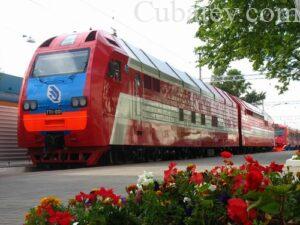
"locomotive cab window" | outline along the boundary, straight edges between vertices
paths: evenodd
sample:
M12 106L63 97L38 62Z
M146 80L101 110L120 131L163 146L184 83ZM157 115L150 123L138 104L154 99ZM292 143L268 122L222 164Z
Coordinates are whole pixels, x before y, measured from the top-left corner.
M108 73L107 75L112 78L114 78L118 80L121 80L121 62L117 60L112 60L109 62L108 69Z
M82 50L62 51L64 52L42 54L38 55L35 61L34 66L32 73L32 77L40 77L64 75L68 74L73 75L79 74L85 72L87 68L89 59L89 49L80 49Z
M218 127L218 118L216 116L212 116L212 126L214 127Z

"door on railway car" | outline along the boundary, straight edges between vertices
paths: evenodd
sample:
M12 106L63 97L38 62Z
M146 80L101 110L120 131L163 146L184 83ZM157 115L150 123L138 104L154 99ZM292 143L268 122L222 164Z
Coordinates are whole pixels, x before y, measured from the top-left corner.
M134 116L136 120L135 121L134 129L137 136L142 136L143 132L142 125L142 114L143 96L143 89L142 78L140 73L136 73L135 75L133 89L134 87L133 94L134 92L134 97L133 110Z

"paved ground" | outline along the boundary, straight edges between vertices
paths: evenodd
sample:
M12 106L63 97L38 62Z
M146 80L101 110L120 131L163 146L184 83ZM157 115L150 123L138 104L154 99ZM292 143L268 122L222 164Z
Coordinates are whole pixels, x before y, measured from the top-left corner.
M24 215L28 209L36 205L41 197L50 195L54 195L61 198L65 201L72 197L80 191L88 191L96 187L104 186L113 188L117 193L121 194L125 193L124 187L136 181L137 175L142 174L144 170L154 172L154 174L160 176L169 163L167 162L151 162L153 163L132 164L128 165L100 167L49 171L33 171L29 169L17 167L15 168L0 168L0 224L5 225L22 224ZM279 163L283 163L292 156L292 152L282 152L280 153L265 153L255 154L254 157L259 160L262 164L266 164L275 161ZM201 159L177 161L179 167L183 167L190 163L194 163L201 169L208 169L215 165L222 164L222 159L218 157L206 158ZM243 156L234 156L233 161L237 164L243 163Z

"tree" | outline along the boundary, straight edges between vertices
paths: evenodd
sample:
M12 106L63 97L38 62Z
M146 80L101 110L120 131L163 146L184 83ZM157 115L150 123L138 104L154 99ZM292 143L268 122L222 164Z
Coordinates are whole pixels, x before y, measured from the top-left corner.
M225 74L221 73L213 74L211 82L212 80L213 85L233 95L241 98L247 102L252 103L261 104L262 102L266 97L266 93L265 92L261 92L259 93L254 90L252 90L251 85L251 83L247 82L242 74L239 70L235 69L231 69Z
M244 97L240 97L245 101L250 103L261 104L262 104L266 97L266 93L264 92L257 93L255 90L251 90L251 91L247 93Z
M295 9L294 0L271 0L267 1L257 0L209 0L207 5L203 5L202 0L197 0L194 9L194 16L190 22L198 23L199 27L196 35L202 42L201 46L196 47L196 51L200 56L199 66L208 65L209 68L222 74L226 71L232 61L248 58L253 64L253 69L265 73L267 78L278 78L279 82L277 86L281 94L288 89L288 85L291 80L300 80L300 12Z

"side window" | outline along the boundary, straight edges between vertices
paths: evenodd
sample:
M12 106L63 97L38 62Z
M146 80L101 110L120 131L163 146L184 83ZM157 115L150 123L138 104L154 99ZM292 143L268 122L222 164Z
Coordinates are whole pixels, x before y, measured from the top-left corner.
M192 111L191 114L191 123L194 123L195 125L196 121L196 113Z
M201 125L205 125L206 123L206 121L205 114L201 114Z
M179 121L184 121L184 113L183 109L179 109Z
M112 78L114 78L120 81L121 79L121 62L117 60L112 60L109 62L108 69L108 73L107 75Z
M152 79L153 90L157 92L160 92L160 80L153 78Z
M218 118L216 116L212 116L212 126L214 127L218 127Z
M152 81L151 83L152 79L150 76L146 75L144 75L144 88L147 89L151 90L152 88L152 83L151 85Z
M160 80L157 79L149 76L148 75L144 75L144 88L150 90L158 92L160 92Z
M135 79L135 83L136 87L139 87L141 84L141 78L140 74L136 74Z

